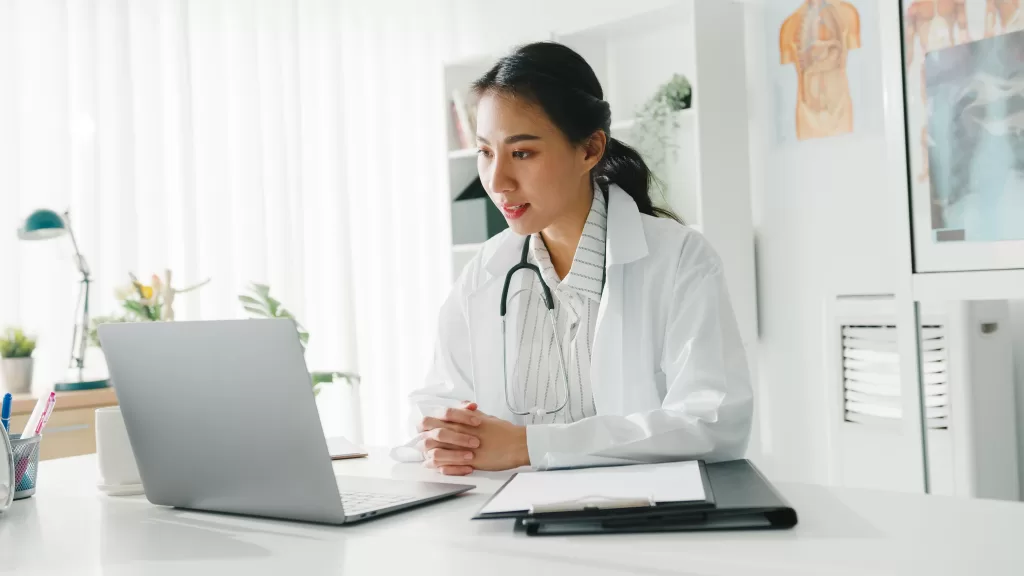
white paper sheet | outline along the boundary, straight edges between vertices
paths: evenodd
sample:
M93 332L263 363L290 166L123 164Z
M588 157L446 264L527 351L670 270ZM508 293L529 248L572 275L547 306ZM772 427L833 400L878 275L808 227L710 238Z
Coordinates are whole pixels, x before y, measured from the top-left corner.
M694 461L685 462L587 469L520 473L482 509L481 514L524 511L534 506L550 505L579 500L596 503L604 499L652 499L658 503L669 502L702 501L706 499L698 462Z
M362 447L350 442L344 437L339 436L335 437L327 438L327 443L330 455L333 460L356 458L367 456L367 452Z

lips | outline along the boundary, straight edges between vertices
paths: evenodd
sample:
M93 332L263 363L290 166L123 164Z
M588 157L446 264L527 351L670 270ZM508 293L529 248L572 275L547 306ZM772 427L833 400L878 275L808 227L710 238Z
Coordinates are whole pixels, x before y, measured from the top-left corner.
M528 202L523 204L503 204L500 209L507 219L511 220L515 220L522 217L528 209L530 205Z

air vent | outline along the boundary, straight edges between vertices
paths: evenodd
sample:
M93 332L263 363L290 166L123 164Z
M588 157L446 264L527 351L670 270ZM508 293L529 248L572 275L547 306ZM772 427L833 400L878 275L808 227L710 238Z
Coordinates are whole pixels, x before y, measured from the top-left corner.
M900 367L896 327L892 325L863 325L843 324L841 330L843 355L844 419L848 422L883 428L900 429L903 413L901 394ZM925 415L928 427L932 429L947 429L950 411L947 362L946 335L944 325L923 325L921 348L923 370Z

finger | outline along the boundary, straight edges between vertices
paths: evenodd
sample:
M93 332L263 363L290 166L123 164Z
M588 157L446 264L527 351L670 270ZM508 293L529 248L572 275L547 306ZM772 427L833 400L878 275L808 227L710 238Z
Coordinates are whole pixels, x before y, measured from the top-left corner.
M477 403L470 401L464 401L461 407L466 410L475 411L479 408Z
M417 446L421 452L425 454L431 450L436 448L459 451L464 449L467 447L449 444L439 441L431 437L424 435L424 437L419 441Z
M428 432L428 438L432 438L441 443L464 448L478 448L480 445L480 441L477 437L445 428L438 428Z
M446 465L465 465L473 459L473 453L468 451L451 450L440 448L437 448L426 451L426 459L430 466L434 467L438 467Z
M456 408L452 407L446 409L440 418L446 422L457 423L470 426L478 426L481 422L480 416L473 411L461 408Z
M469 466L443 466L437 469L441 474L451 476L465 476L470 474L475 470Z
M461 432L463 428L463 424L454 423L431 417L426 417L417 426L419 432L428 432L437 429L449 429L457 432Z

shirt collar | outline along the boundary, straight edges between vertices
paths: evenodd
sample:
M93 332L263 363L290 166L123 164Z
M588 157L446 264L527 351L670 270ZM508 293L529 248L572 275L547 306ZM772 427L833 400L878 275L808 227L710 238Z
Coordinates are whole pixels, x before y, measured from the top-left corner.
M564 280L559 280L552 263L547 249L539 233L532 235L531 248L532 256L539 266L542 275L549 288L554 289L563 287L575 290L581 295L600 303L604 276L608 212L603 193L598 188L594 194L590 211L568 275Z

